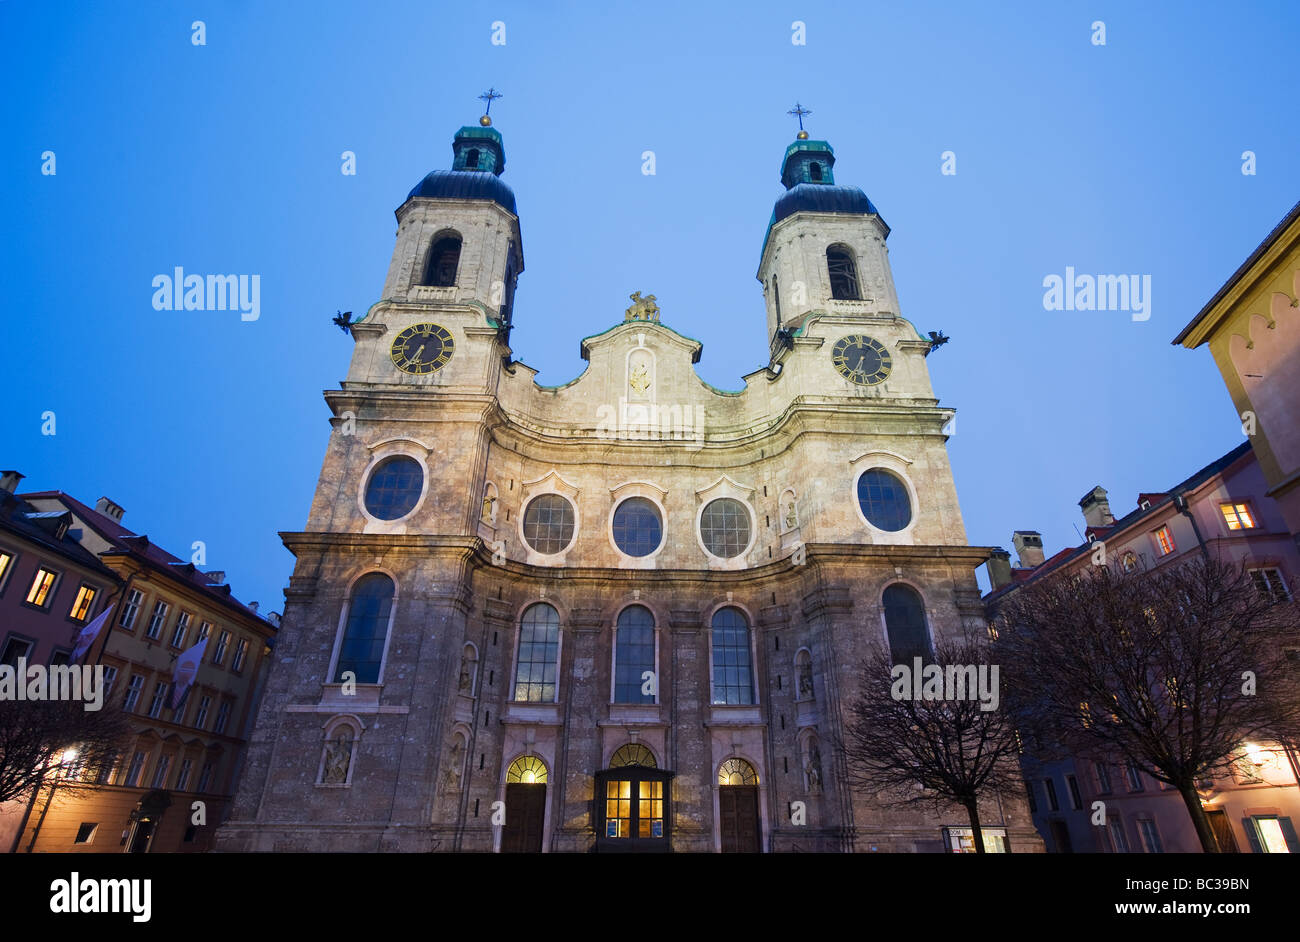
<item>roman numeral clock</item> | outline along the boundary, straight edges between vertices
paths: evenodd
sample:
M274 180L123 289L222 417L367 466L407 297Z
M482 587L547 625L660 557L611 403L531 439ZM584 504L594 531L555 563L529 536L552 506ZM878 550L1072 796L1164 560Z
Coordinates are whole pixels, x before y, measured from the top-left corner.
M882 344L874 339L860 335L850 335L840 339L832 348L832 357L836 370L847 379L858 385L870 386L879 384L889 376L892 366L890 354Z
M450 333L442 326L430 323L413 324L400 332L394 340L390 351L393 362L401 371L416 375L430 374L443 367L454 356L454 341Z

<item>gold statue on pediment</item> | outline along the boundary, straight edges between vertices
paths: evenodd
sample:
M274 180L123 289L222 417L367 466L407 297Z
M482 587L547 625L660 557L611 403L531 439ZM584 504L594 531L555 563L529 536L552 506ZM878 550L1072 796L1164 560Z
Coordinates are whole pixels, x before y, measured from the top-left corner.
M643 299L639 290L629 296L633 303L626 311L625 321L639 321L660 322L659 308L655 302L657 297L652 294Z

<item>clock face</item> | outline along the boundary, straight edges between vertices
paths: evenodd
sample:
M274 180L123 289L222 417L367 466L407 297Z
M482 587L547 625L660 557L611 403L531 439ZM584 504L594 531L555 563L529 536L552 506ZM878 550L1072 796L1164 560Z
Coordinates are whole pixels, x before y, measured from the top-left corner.
M405 372L418 375L429 374L441 368L450 360L454 352L454 342L450 333L443 327L429 322L410 326L398 334L391 347L391 356L395 365Z
M889 375L892 365L890 354L882 344L875 340L861 335L850 335L839 340L832 349L833 362L838 372L855 384L868 386L882 383Z

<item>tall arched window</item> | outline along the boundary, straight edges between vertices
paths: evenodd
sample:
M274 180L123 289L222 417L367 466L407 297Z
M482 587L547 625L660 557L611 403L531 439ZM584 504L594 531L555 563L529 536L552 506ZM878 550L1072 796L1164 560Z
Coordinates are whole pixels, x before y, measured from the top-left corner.
M713 704L752 705L754 700L749 626L743 613L734 608L722 608L715 613L712 620L712 659L713 691L712 700Z
M547 603L536 603L526 610L521 622L518 650L514 696L514 701L541 702L555 702L560 637L558 611Z
M885 588L882 598L891 656L894 663L911 665L913 658L931 659L931 648L922 599L917 592L907 585L896 583Z
M620 613L617 621L615 647L614 703L651 704L657 702L654 693L644 693L646 672L655 673L655 638L654 619L649 610L642 606L629 606ZM651 691L657 691L657 678L651 676Z
M776 319L776 323L778 327L782 324L782 313L779 289L778 277L774 274L772 277L771 288L774 301Z
M369 573L354 584L345 628L338 655L334 683L343 683L343 673L350 671L355 672L355 682L366 684L378 683L395 589L392 579L383 573Z
M430 248L424 283L429 286L455 286L462 243L458 236L448 235L436 240Z
M827 248L827 260L832 298L839 300L860 300L857 272L851 251L841 243Z

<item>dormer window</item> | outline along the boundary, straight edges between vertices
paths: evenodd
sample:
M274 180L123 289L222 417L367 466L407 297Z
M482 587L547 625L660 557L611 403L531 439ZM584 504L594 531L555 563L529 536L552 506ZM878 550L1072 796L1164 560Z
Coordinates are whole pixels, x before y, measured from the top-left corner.
M476 169L479 165L479 149L469 149L466 155L466 167L469 169Z
M816 162L812 162L809 166L811 182L820 183L823 179L821 163Z
M455 285L461 248L461 239L455 235L436 239L429 251L425 282L428 286L450 287Z
M827 260L832 300L860 300L860 296L856 268L852 255L846 246L837 244L827 248Z

